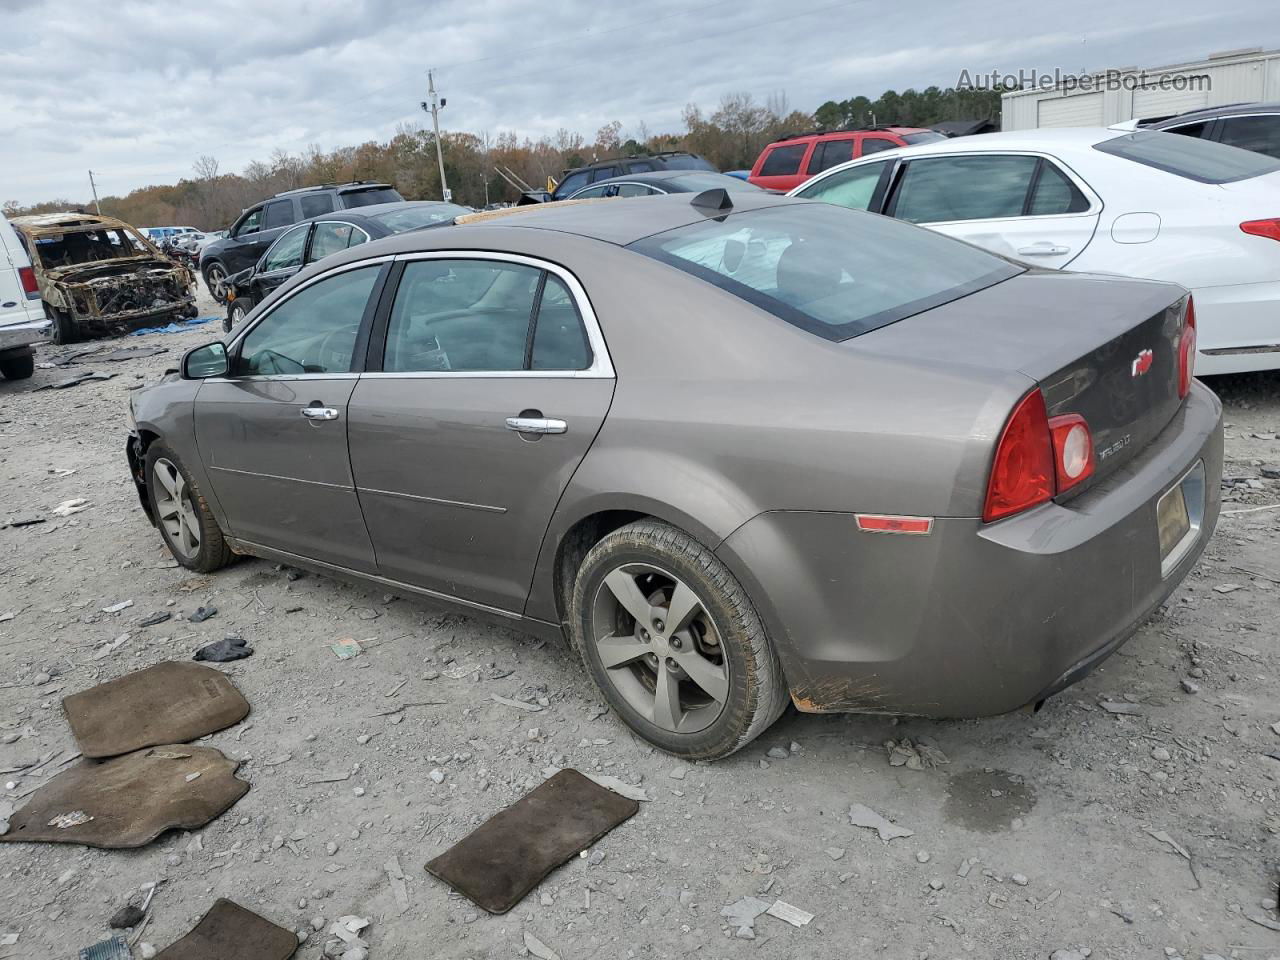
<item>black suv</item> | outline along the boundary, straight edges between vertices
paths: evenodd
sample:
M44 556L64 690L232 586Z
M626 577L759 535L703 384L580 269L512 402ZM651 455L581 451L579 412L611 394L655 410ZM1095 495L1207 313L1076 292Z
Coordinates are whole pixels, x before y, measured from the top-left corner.
M267 247L289 227L299 222L337 210L355 208L404 200L389 184L361 181L338 185L324 185L283 192L245 209L230 228L226 237L208 245L201 251L199 267L211 295L218 300L224 299L226 277L256 264Z
M701 170L718 172L716 168L700 155L679 151L672 151L649 155L636 155L593 162L587 165L564 171L554 192L536 191L532 194L526 194L526 201L542 202L566 199L591 183L625 175L668 170Z
M1241 103L1196 110L1161 120L1141 122L1141 127L1216 141L1280 159L1280 103Z

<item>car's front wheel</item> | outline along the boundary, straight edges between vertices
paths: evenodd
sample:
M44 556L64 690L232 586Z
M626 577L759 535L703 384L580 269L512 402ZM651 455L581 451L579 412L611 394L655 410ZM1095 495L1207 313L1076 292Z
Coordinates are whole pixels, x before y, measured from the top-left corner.
M247 315L250 308L247 302L242 298L238 298L229 305L227 315L223 321L223 326L224 332L230 332L233 328L241 323Z
M81 339L78 326L73 318L67 312L55 307L52 311L52 322L51 339L54 344L61 345L75 344Z
M226 292L226 281L228 276L226 268L219 261L213 261L204 267L203 273L207 289L212 297L217 301L221 302L225 300Z
M712 552L682 531L656 520L640 520L606 535L589 551L577 573L570 606L571 640L600 689L621 718L640 736L667 752L692 760L722 758L748 744L776 720L789 700L782 671L762 623L740 583Z
M234 556L206 502L177 456L157 440L147 450L145 465L145 478L154 516L163 538L172 555L182 566L204 573L216 570L230 563Z

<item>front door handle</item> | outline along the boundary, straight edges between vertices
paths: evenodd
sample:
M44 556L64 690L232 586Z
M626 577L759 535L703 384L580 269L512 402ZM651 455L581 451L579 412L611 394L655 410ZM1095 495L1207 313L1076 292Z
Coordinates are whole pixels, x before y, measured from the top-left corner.
M563 420L539 417L508 417L505 422L508 429L522 434L563 434L567 432L567 423Z
M1047 242L1044 242L1033 245L1016 249L1019 256L1050 256L1065 255L1070 252L1070 248L1066 246L1062 246Z
M310 420L317 421L330 421L339 419L339 412L337 409L320 406L307 406L300 409L302 416Z

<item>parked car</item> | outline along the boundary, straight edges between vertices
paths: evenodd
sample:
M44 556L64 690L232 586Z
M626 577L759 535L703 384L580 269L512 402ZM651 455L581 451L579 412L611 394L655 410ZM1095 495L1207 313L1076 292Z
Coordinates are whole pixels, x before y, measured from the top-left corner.
M697 170L717 172L715 167L700 155L681 151L671 151L648 155L637 155L598 161L564 172L554 190L536 197L538 202L556 201L568 198L590 184L624 175L630 175L668 170Z
M11 380L30 378L34 371L33 346L48 339L52 325L45 314L34 268L11 223L0 215L0 375Z
M266 250L289 226L333 211L403 201L401 195L388 184L363 181L357 181L345 184L309 187L283 192L244 210L229 229L227 238L207 245L200 252L199 268L210 294L217 300L225 299L223 285L227 277L254 265Z
M1261 153L1280 160L1280 103L1244 103L1208 108L1189 112L1142 126L1147 129L1169 132L1213 141Z
M793 189L811 177L843 162L902 146L946 140L944 135L929 129L897 126L882 126L871 128L812 132L787 136L766 146L758 157L749 174L748 181L762 188L785 192Z
M303 222L282 234L267 250L256 265L231 277L226 281L227 312L222 326L226 332L244 319L252 308L305 266L339 251L397 233L449 224L457 217L471 212L469 208L446 202L414 202L402 201L359 208L355 211L329 214Z
M168 226L166 227L149 227L141 228L140 232L147 236L157 246L170 239L176 239L186 236L199 233L193 226Z
M132 226L115 218L68 212L16 217L12 222L30 258L45 311L53 321L52 334L55 343L71 343L91 335L118 334L133 329L196 316L193 272L168 257Z
M1214 374L1280 368L1280 160L1220 144L1153 131L1121 132L1106 129L1070 128L997 133L922 145L836 167L795 190L793 194L904 219L1041 266L1105 272L1179 283L1195 293L1200 374Z
M752 741L793 701L801 710L974 717L1034 704L1074 682L1116 649L1183 579L1208 541L1218 516L1223 443L1219 400L1192 378L1192 302L1173 284L1035 270L910 224L787 197L715 191L613 203L560 204L473 215L448 229L411 232L347 250L303 269L228 337L187 352L178 373L133 395L128 463L144 508L180 565L210 573L244 552L437 603L550 638L565 632L618 717L657 747L690 759L723 757Z
M569 199L583 199L599 197L635 197L679 193L699 193L706 190L720 188L732 193L745 192L759 192L760 188L736 178L723 174L706 171L689 171L675 170L626 175L594 183L573 194Z

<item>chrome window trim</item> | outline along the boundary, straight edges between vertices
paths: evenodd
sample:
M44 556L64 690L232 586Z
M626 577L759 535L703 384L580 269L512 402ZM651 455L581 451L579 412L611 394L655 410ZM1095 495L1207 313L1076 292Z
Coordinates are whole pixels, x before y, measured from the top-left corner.
M573 298L585 329L592 354L591 364L583 370L448 371L396 372L373 371L360 374L366 379L448 379L459 378L482 379L531 378L584 379L614 379L616 375L599 323L585 290L575 276L565 268L552 262L520 254L489 251L452 249L415 252L395 255L397 261L407 263L424 260L458 259L491 261L516 264L546 271L561 280Z
M335 218L330 220L315 221L314 226L318 227L325 224L336 224L342 226L346 226L359 231L365 238L364 242L369 242L373 239L363 228L356 224ZM350 245L345 249L351 249Z

